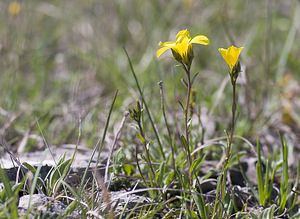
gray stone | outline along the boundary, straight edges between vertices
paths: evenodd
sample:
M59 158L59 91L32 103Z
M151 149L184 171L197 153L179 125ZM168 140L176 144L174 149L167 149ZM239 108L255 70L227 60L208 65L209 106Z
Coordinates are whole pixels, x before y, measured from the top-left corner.
M43 216L43 218L47 217L48 218L57 218L60 216L62 216L67 206L63 203L60 201L54 199L43 194L33 194L32 196L28 195L22 196L19 200L18 211L19 209L19 217L23 217L27 215L31 218L35 218L35 216ZM79 217L79 213L75 210L72 214L68 215L68 218L77 218Z

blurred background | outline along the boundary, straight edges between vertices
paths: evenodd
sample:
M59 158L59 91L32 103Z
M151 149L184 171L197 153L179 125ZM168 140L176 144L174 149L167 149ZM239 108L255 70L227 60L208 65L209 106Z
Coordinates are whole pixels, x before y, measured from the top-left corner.
M218 52L218 48L232 45L245 47L241 59L244 69L239 82L239 102L237 134L254 139L258 134L267 133L266 141L272 141L271 126L283 127L292 135L291 139L297 139L299 124L299 77L300 61L299 39L300 17L299 0L246 0L242 1L232 0L223 1L213 0L153 0L149 1L131 0L87 0L49 1L31 0L17 1L1 0L0 5L0 134L13 146L12 150L20 153L24 151L40 149L44 146L42 134L50 144L76 143L79 123L82 129L81 144L92 147L102 133L114 92L119 91L116 106L112 117L110 130L113 134L124 113L139 97L123 47L127 50L132 61L143 90L157 122L161 118L158 81L163 81L166 92L166 103L168 110L178 112L180 108L177 101L184 98L184 88L181 84L182 70L168 53L158 60L155 56L159 41L173 41L178 31L182 29L189 29L192 36L199 34L207 35L211 42L209 46L194 46L195 57L192 69L193 73L200 72L194 85L197 94L196 103L207 130L207 138L216 137L224 134L223 130L228 127L231 111L231 88L228 82L227 67Z

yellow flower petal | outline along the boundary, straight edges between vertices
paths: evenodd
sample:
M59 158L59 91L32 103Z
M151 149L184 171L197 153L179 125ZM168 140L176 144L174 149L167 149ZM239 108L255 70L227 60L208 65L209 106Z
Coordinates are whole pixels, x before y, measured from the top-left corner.
M220 48L218 49L223 58L230 68L231 70L233 66L232 63L232 62L228 55L228 49Z
M190 34L188 30L186 29L184 30L182 30L177 33L176 38L176 42L180 42L185 39L191 40L190 39Z
M183 43L176 43L176 44L172 49L176 51L182 58L187 55L189 46L190 46L190 44L186 42L181 42Z
M194 44L192 43L196 44L207 45L209 44L209 40L206 36L202 35L198 35L194 37L190 42L190 43Z
M176 44L173 42L167 42L161 43L160 41L159 46L161 47L157 50L156 54L157 58L158 58L169 49L173 48Z
M236 64L239 58L240 54L243 49L243 47L237 48L239 47L231 46L227 49L221 48L218 49L223 58L228 65L231 71Z
M206 45L210 42L206 36L200 35L197 36L192 39L188 30L184 28L184 30L179 31L176 36L176 41L174 42L167 42L158 44L160 48L156 51L156 56L159 57L169 49L171 48L174 59L181 63L186 64L184 65L190 66L194 57L192 43Z
M233 57L234 65L235 65L240 55L240 54L244 47L242 47L238 48L234 46L230 46L228 50L228 53Z

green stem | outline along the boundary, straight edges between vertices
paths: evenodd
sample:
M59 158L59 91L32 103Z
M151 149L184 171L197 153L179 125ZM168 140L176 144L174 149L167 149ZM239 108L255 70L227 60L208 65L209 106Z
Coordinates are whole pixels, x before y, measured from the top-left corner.
M188 125L190 118L189 119L190 99L192 87L191 78L190 65L188 66L183 63L182 64L187 76L187 96L186 105L184 110L185 116L185 130L186 146L186 150L188 162L189 183L189 186L191 186L193 182L192 181L192 175L190 170L192 165L192 159L190 150L189 125Z
M231 128L228 143L226 154L226 159L224 165L224 170L222 178L222 190L221 194L222 201L225 197L225 194L226 182L228 166L230 160L231 154L232 144L234 135L235 125L236 107L236 81L234 80L232 80L233 95L232 96L232 113Z
M145 185L146 187L147 185L147 183L144 177L141 169L139 164L138 157L138 145L136 145L135 153L135 157L138 170Z
M220 197L224 198L225 194L225 190L227 173L228 165L231 155L231 151L233 139L235 126L235 122L236 106L236 85L235 80L232 80L232 99L231 114L232 112L231 122L230 133L227 148L226 155L226 159L224 164L224 168L223 185L223 189L222 196Z
M98 151L98 153L95 171L96 171L100 161L100 155L102 151L104 146L104 142L106 137L106 135L108 128L111 116L114 106L118 94L118 90L117 90L113 98L109 111L106 121L103 133L101 139L99 138L93 150L92 154L90 158L87 166L82 177L80 187L80 189L81 193L84 187L85 181L86 176L94 157L96 152Z
M189 124L188 126L189 120L189 108L190 102L191 90L192 86L190 72L190 67L187 67L183 62L182 64L184 69L186 73L188 81L187 82L187 97L185 109L185 136L187 143L187 151L188 157L189 167L191 167L192 162L190 150L190 146L189 131Z
M159 83L161 99L161 108L163 115L163 116L167 129L170 141L171 152L172 160L172 166L175 173L175 151L172 139L172 134L167 118L165 110L164 92L163 86L163 82L161 80Z
M145 152L146 150L146 156L147 162L150 168L152 175L153 179L155 179L155 172L153 168L153 166L151 160L150 154L148 149L147 146L145 135L142 127L140 121L138 123L138 128L139 126L140 133L144 140L143 144L144 148Z
M236 82L232 77L231 80L233 89L232 102L232 116L231 121L230 134L228 137L228 139L226 151L226 158L224 163L223 172L219 177L220 177L220 184L219 182L217 188L216 201L214 206L213 215L213 219L217 216L218 212L217 213L218 209L217 208L219 203L218 199L223 200L225 199L227 175L228 165L230 160L231 154L231 150L234 134L235 125L236 107Z
M227 158L229 159L230 154L231 150L231 148L233 140L235 125L236 108L236 84L234 81L232 84L233 89L232 104L232 113L231 128L229 142L227 153Z
M152 187L159 187L162 185L159 185L158 180L157 182L156 176L151 159L150 153L147 147L147 145L146 140L143 128L141 124L141 121L138 122L138 128L139 126L140 133L144 140L143 145L146 152L146 161L148 164L150 168L152 176L150 179L150 183ZM160 191L161 195L166 201L166 197L163 191L161 189ZM141 173L142 173L140 168L139 165L138 166L140 174ZM136 160L137 158L137 153L136 155ZM144 176L143 179L145 182ZM138 160L137 163L138 164Z
M128 60L130 68L134 78L140 95L144 105L150 121L152 127L155 135L158 142L159 148L162 156L165 161L166 158L163 149L162 143L161 142L160 137L156 128L150 112L150 111L146 102L142 91L138 80L134 69L130 58L128 53L127 52L127 51L124 46L124 48L123 48Z

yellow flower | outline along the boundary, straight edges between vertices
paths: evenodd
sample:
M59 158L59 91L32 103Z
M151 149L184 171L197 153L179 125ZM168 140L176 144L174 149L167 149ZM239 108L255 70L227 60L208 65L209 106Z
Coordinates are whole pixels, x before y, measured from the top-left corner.
M21 9L21 6L19 2L15 1L14 1L9 4L8 9L9 14L13 15L11 16L16 16L20 13Z
M169 49L171 49L173 56L178 62L183 63L187 65L190 65L192 61L193 57L193 53L192 44L196 44L207 45L209 44L209 40L206 36L202 35L198 35L193 38L190 37L190 34L188 30L182 30L177 33L175 42L160 42L159 45L160 48L158 49L156 54L158 58Z
M241 52L243 49L243 47L237 48L239 47L231 46L227 49L221 48L218 49L226 63L227 63L230 69L230 73L232 73L233 69L236 65L238 62L239 57Z

